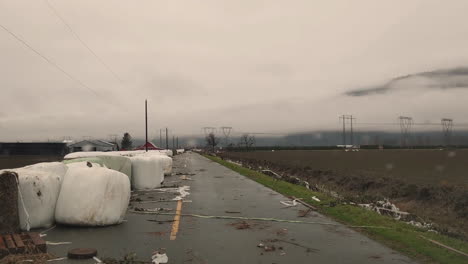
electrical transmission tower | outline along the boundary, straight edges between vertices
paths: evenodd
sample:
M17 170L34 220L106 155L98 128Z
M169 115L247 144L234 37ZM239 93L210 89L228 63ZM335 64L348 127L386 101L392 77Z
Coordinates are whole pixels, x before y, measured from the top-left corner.
M216 128L214 127L204 127L201 129L203 129L205 136L207 136L212 133L215 134L216 132Z
M451 144L451 140L453 124L453 119L446 118L442 118L441 121L443 133L444 141L445 146L449 146Z
M229 143L229 136L231 132L232 128L233 127L223 127L219 128L221 129L225 138L225 146L227 147Z
M354 135L353 124L356 119L351 115L343 115L339 117L339 120L342 121L343 129L342 135L343 137L343 145L345 149L346 147L346 123L349 123L350 125L350 145L354 145Z
M410 137L411 129L414 123L412 117L399 116L399 122L401 130L401 141L400 143L401 147L409 147L409 141Z

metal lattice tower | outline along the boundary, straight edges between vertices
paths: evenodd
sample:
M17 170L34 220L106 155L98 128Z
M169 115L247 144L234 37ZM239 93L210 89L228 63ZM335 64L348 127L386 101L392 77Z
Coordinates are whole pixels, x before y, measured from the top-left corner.
M442 129L443 133L444 141L445 146L449 146L451 144L451 140L453 124L453 119L446 118L442 118L444 119L441 119Z
M229 142L229 136L231 132L232 128L233 127L222 127L219 129L221 129L223 134L225 138L225 146L228 146Z
M350 145L354 145L354 135L353 124L356 119L351 115L343 115L339 117L339 120L342 121L343 129L342 135L343 137L343 145L345 149L346 147L346 126L347 120L349 120L350 128Z
M409 147L409 142L411 131L411 129L414 123L412 117L399 116L399 122L401 130L401 147Z
M204 127L201 129L203 129L205 136L207 136L212 133L215 134L216 132L216 128L214 127Z

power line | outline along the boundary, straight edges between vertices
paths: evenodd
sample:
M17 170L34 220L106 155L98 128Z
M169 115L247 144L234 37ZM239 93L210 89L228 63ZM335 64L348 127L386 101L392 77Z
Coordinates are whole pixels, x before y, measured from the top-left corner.
M37 50L35 49L24 40L15 34L3 25L1 23L0 26L2 28L8 33L21 43L32 51L39 56L48 63L60 71L64 74L70 79L91 92L95 95L99 97L101 96L98 93L88 86L81 81L77 79L70 74L62 68Z
M60 14L56 8L47 0L43 0L52 11L62 22L74 36L97 60L119 81L122 86L123 82L113 70L90 48L74 30Z

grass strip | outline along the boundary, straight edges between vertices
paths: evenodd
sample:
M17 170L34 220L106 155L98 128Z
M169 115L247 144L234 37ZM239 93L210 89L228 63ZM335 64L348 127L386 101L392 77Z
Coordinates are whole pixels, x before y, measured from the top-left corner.
M353 228L375 240L422 263L449 263L457 264L468 263L468 258L464 256L432 243L426 239L422 238L422 236L426 237L462 252L468 252L468 243L464 241L453 238L440 234L422 229L380 214L356 206L341 204L334 198L322 193L311 191L303 186L297 185L284 181L275 179L257 171L246 168L210 155L203 155L203 156L228 168L261 184L277 192L287 196L293 196L299 198L303 201L318 208L319 212L335 220L348 226L378 226L387 228ZM317 197L322 201L318 202L312 199L312 195ZM336 206L330 207L329 203L336 203Z

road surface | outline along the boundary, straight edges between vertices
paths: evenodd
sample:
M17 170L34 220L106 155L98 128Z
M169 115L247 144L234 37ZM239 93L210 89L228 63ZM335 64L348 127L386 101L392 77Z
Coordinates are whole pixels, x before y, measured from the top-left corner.
M69 249L77 247L92 247L98 250L99 258L109 257L122 259L128 253L136 253L137 259L149 261L153 252L160 249L165 250L170 263L269 263L414 263L410 259L374 241L319 214L312 212L306 217L298 217L298 211L307 209L301 205L286 207L281 202L289 199L247 178L195 153L185 153L174 158L174 175L165 178L165 185L190 186L189 195L179 202L171 200L179 194L166 191L133 192L133 198L125 222L116 226L97 228L82 228L59 226L47 232L46 240L53 242L72 242L64 245L49 245L49 250L57 256L65 256ZM249 220L221 219L210 219L187 216L187 214L284 219L334 224L328 225ZM169 215L163 215L134 213L135 208L166 208L163 212ZM95 261L75 261L66 260L56 263L95 263Z

